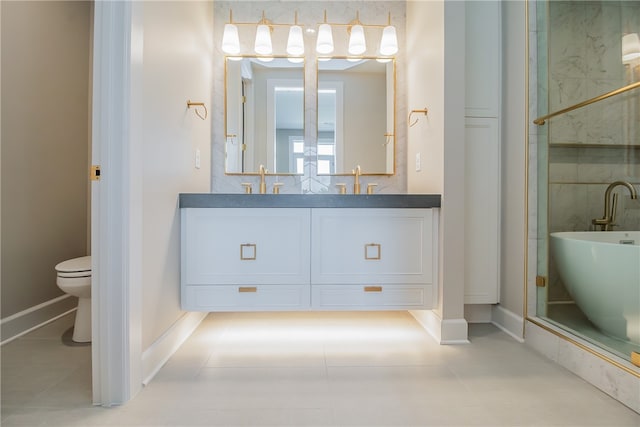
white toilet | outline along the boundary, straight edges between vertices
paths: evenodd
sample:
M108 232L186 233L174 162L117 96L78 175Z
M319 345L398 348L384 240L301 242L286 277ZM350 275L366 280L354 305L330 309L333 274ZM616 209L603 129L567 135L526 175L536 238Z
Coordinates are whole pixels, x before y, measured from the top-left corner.
M79 343L84 343L91 342L91 277L92 273L91 266L91 256L85 256L61 262L54 267L57 272L57 278L56 282L59 288L68 294L78 297L78 303L72 340Z

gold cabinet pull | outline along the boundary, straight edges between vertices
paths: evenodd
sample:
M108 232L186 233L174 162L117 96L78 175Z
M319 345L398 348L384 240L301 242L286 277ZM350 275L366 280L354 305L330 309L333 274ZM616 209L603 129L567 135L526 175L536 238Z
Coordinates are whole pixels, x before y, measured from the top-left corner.
M238 288L238 292L241 293L253 293L257 292L257 287L251 287L241 286Z
M240 259L243 260L256 260L257 252L257 245L255 244L241 244L240 247Z
M381 245L376 243L371 243L369 244L365 244L364 247L365 255L364 253L365 259L366 260L380 260L381 258Z
M364 289L365 292L382 292L382 286L365 286Z

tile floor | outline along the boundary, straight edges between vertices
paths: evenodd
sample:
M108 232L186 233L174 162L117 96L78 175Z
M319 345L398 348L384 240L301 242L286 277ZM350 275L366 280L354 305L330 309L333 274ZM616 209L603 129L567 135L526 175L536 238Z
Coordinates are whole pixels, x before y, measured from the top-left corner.
M59 338L72 320L63 319L2 347L2 425L115 426L198 426L243 425L334 426L338 425L389 426L640 426L640 416L561 367L549 361L490 325L470 325L470 345L440 346L406 312L316 313L234 313L209 315L197 330L134 400L121 407L109 408L92 407L90 403L90 351L88 347L64 347Z

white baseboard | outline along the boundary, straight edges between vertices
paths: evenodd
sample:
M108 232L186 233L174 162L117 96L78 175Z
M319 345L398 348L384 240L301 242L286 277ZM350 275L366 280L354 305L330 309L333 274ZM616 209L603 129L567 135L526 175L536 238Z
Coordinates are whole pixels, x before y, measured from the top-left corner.
M148 348L143 352L142 359L142 371L143 385L147 385L153 378L160 369L192 333L202 321L206 317L207 313L199 312L187 312L181 317L166 331Z
M524 318L506 309L499 305L494 305L492 309L491 318L491 323L518 341L524 344L524 339L523 335L524 331Z
M409 310L410 314L424 327L427 332L435 338L439 344L468 344L468 325L466 319L441 319L433 310Z
M63 316L72 312L77 308L77 298L67 294L50 300L14 314L0 320L0 335L2 340L0 345L3 345L20 337Z

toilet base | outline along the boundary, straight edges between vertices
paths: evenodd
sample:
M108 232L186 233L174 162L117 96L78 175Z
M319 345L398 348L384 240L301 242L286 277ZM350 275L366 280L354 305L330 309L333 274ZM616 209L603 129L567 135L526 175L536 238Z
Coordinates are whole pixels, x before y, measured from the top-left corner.
M91 342L91 298L85 298L79 297L74 326L74 330L72 340L75 342L84 343Z

